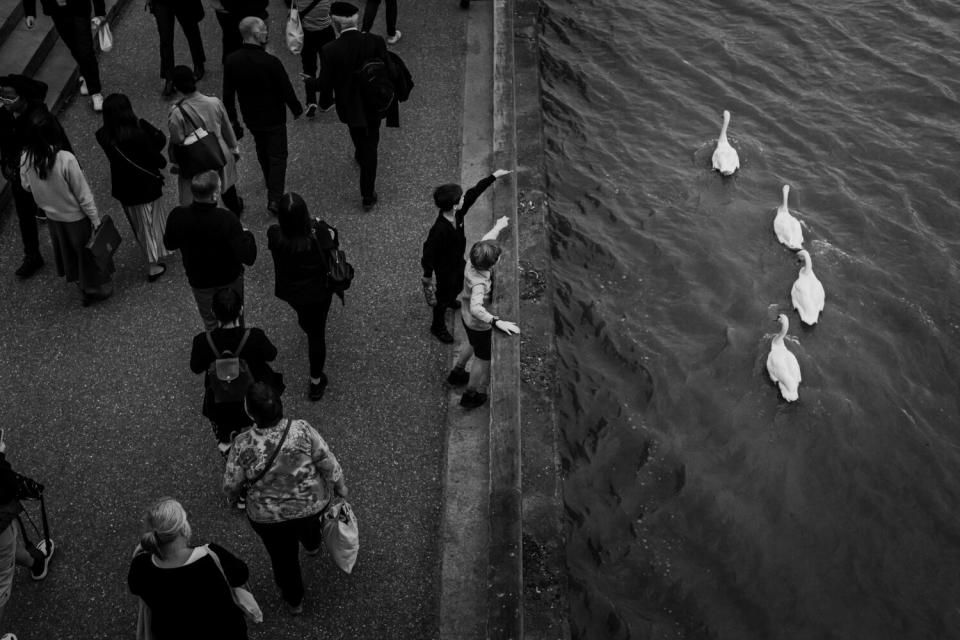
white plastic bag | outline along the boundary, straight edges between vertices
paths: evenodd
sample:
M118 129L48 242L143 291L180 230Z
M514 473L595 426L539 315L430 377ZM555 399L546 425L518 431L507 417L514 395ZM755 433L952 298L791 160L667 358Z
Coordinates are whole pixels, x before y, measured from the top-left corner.
M108 23L104 21L100 27L98 33L98 39L100 50L105 53L111 51L114 43L111 30Z
M287 46L293 55L297 55L301 52L304 42L304 33L298 11L295 3L292 3L286 26L286 38Z
M331 556L339 568L349 574L355 564L359 548L359 536L357 520L349 503L344 500L341 500L330 504L323 514L322 532L324 541Z

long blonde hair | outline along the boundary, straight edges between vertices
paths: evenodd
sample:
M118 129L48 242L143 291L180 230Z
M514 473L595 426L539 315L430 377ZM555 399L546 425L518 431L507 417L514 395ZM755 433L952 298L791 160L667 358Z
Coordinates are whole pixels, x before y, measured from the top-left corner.
M171 497L162 497L145 511L143 520L147 531L141 536L140 545L144 550L159 556L161 547L182 535L189 540L192 534L185 509L177 500Z

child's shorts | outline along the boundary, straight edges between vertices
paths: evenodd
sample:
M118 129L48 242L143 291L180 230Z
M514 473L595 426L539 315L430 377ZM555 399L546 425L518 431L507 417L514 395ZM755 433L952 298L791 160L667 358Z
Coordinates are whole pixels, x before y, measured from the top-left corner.
M473 349L474 355L478 360L489 361L491 356L492 329L481 331L474 330L468 327L464 321L464 326L468 339L469 343Z

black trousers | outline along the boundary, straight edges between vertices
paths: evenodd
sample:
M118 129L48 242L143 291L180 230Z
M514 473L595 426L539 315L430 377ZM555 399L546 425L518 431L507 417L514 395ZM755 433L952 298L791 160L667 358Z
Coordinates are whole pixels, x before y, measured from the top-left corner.
M229 13L217 11L216 16L221 28L222 36L222 54L221 63L224 64L227 57L230 53L239 49L242 44L242 38L239 31L239 24L240 20Z
M309 304L291 305L297 314L298 323L307 335L308 345L308 355L310 374L311 378L320 378L324 371L326 356L326 348L325 335L327 319L332 299L332 293L327 291Z
M364 11L362 26L362 31L370 31L376 16L381 0L366 0ZM392 36L396 33L397 11L397 0L386 0L386 27L388 36Z
M76 16L68 10L64 9L55 11L51 17L58 35L67 47L77 64L91 94L101 93L102 88L98 64L94 49L93 35L91 29L91 16Z
M305 548L311 550L319 548L322 542L322 526L318 515L313 515L308 517L269 523L250 522L253 529L261 539L270 557L275 581L285 602L293 606L298 606L303 600L304 590L299 559L299 545L303 544Z
M433 330L438 330L441 328L446 328L445 317L446 312L456 300L462 286L462 284L459 290L450 285L450 287L438 286L436 292L436 304L433 308L433 318L431 328ZM436 279L440 280L439 272Z
M267 189L268 207L276 207L283 195L285 188L285 181L288 152L286 124L276 126L265 129L251 130L255 143L256 154L263 173Z
M25 257L41 257L39 245L39 232L36 217L38 209L33 196L22 187L18 177L9 181L17 214L19 226Z
M311 78L315 78L317 74L320 51L324 45L336 39L334 28L330 26L319 31L304 30L304 40L301 57L303 72ZM317 103L316 90L312 83L304 82L305 89L306 105Z
M364 127L349 127L350 135L354 145L354 157L360 166L360 187L361 197L365 200L372 199L374 194L378 160L378 148L381 122L378 118L374 124Z
M156 20L160 44L160 76L166 80L171 80L175 63L174 40L174 28L175 20L179 23L188 43L194 68L202 66L206 60L198 22L193 15L194 11L179 4L175 6L162 3L154 3L153 13Z

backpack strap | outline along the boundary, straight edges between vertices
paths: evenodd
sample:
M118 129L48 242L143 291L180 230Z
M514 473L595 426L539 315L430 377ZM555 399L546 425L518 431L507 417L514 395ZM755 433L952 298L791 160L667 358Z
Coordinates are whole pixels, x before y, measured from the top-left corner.
M214 354L215 358L220 358L220 353L217 349L212 339L212 331L206 331L205 333L207 342Z
M245 345L251 332L250 328L246 329L238 346L234 354L235 357L239 357L241 352Z

